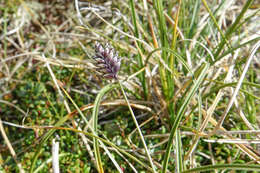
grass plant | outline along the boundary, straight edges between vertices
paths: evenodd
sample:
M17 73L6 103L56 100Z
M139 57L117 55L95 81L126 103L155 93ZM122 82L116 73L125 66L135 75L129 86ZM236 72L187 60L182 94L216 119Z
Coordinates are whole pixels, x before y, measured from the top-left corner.
M177 0L81 1L44 1L0 1L0 172L49 172L52 168L54 173L59 172L158 172L227 172L231 170L238 172L260 172L260 152L260 62L259 58L260 36L260 13L258 1ZM53 145L55 140L59 150L52 153Z

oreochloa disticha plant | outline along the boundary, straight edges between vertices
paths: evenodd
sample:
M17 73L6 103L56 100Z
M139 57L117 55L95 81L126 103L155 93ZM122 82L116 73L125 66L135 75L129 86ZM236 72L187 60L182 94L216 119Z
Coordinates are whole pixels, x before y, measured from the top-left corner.
M259 4L252 0L245 1L187 0L167 0L92 1L86 2L75 0L73 4L67 3L70 14L65 15L68 20L56 18L49 14L44 15L58 23L63 20L62 25L53 29L46 21L44 26L34 9L29 5L23 6L33 24L42 32L30 35L29 39L36 37L40 40L32 49L25 50L19 55L7 56L15 49L21 51L16 42L23 45L22 47L30 46L34 41L22 44L27 37L26 32L20 28L12 32L7 30L13 26L5 22L2 47L5 51L0 69L5 69L11 80L13 75L20 80L20 75L30 74L26 79L28 83L34 75L33 70L25 70L27 59L17 62L12 60L20 56L34 56L28 63L28 68L36 69L37 82L29 85L13 87L15 102L0 101L4 105L0 109L5 114L9 114L6 107L18 102L23 109L28 108L23 120L30 125L21 128L33 129L40 140L33 141L37 149L28 155L22 156L11 155L21 173L24 167L32 172L37 172L55 166L54 172L58 170L64 171L67 163L70 171L87 172L190 172L243 170L260 172L259 129L260 103L260 66L259 53L260 41ZM55 134L60 136L60 154L56 157L48 151L50 138L54 138ZM41 126L40 122L49 122L51 126ZM58 44L62 40L68 37L67 42ZM41 104L41 100L46 100L46 104ZM19 75L14 72L20 68ZM51 160L55 161L52 165L48 164ZM2 121L10 126L11 122ZM34 96L29 97L25 93L29 93ZM38 103L31 103L34 98ZM23 14L19 9L17 14ZM17 38L11 34L17 33ZM38 113L36 117L31 112ZM23 23L31 23L27 20ZM31 164L26 163L29 159ZM0 88L7 91L4 87Z
M175 170L179 172L187 172L220 169L259 169L256 165L237 164L233 163L216 164L215 158L211 142L217 143L218 139L224 141L227 146L236 146L238 150L230 151L234 152L239 150L256 161L259 157L251 153L245 144L247 139L241 144L234 141L243 139L227 134L232 127L224 124L235 115L235 108L243 112L239 105L244 103L238 98L240 89L243 85L243 81L247 79L246 74L259 46L258 39L252 39L243 44L236 37L236 29L242 29L241 24L249 20L248 14L253 1L247 1L237 13L237 17L233 19L229 26L225 26L228 17L219 14L228 9L224 5L232 5L227 2L210 7L206 1L193 1L194 5L189 6L190 1L178 1L174 2L154 1L136 2L129 0L129 13L124 14L119 10L114 12L112 18L116 18L116 24L110 22L102 17L102 13L95 7L87 9L115 33L110 41L119 47L126 45L134 49L136 53L125 53L136 73L135 80L139 81L139 89L135 88L133 92L140 92L145 101L150 101L161 106L154 110L153 120L159 119L160 129L165 129L167 134L166 141L159 144L142 135L149 129L141 129L136 119L121 82L114 74L119 70L120 64L116 54L114 60L103 55L115 55L111 48L105 48L98 43L95 50L101 60L101 69L106 71L108 77L115 78L120 85L122 93L130 111L143 145L146 154L145 158L149 163L152 172L164 172ZM243 45L252 45L246 62L239 67L235 67L238 57L238 53ZM200 151L196 152L196 148L203 148L203 153L209 150L209 161L213 163L204 166L200 161ZM244 114L240 112L240 117L251 130L255 130ZM98 34L105 39L109 38L108 34L97 32L92 28L86 28ZM103 170L101 160L97 150L96 158L100 160L98 170ZM129 75L129 71L123 71L120 79L124 79L125 75ZM162 138L160 132L156 132L155 138ZM157 150L161 150L163 154L155 155ZM123 36L128 38L120 40L117 36ZM124 82L130 83L131 79L125 78ZM149 126L150 121L144 121L144 125ZM228 84L233 82L232 88L228 88ZM226 95L231 99L223 100ZM147 146L146 142L150 143L151 149ZM222 111L217 107L224 106ZM153 146L158 146L155 151ZM227 153L225 157L231 157ZM248 83L247 87L252 86Z

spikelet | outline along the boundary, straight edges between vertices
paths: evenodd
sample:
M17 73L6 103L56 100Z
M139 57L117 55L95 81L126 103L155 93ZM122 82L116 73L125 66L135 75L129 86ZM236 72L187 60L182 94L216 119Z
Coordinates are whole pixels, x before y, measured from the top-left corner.
M97 42L96 41L95 48L95 56L92 58L96 60L96 62L97 70L103 74L105 78L113 79L117 79L117 74L120 68L121 62L121 58L118 57L118 53L114 50L114 48L107 43L106 44L105 46Z

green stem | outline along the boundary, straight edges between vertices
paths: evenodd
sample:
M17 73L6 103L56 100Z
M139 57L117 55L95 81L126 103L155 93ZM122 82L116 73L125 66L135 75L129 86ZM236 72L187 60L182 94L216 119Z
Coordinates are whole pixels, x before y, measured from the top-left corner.
M136 119L133 111L128 100L122 85L120 81L118 79L118 82L120 86L122 92L125 100L126 101L130 112L132 116L132 118L138 131L142 142L146 152L147 156L152 168L154 173L156 173L155 167L153 163L152 159L150 155L150 153L148 149L143 136L140 128L138 123Z

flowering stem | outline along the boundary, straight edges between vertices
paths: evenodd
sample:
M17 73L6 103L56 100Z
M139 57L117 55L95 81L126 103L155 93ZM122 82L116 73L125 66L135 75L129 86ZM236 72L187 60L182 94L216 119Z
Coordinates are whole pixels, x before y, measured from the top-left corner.
M122 85L120 81L118 79L118 82L120 86L120 88L123 94L124 98L127 103L129 109L132 116L132 118L134 122L139 133L140 137L145 149L147 156L152 168L154 173L156 173L155 167L152 161L152 159L150 155L150 153L148 149L143 136L140 128L138 123L136 119L133 111L128 100Z

